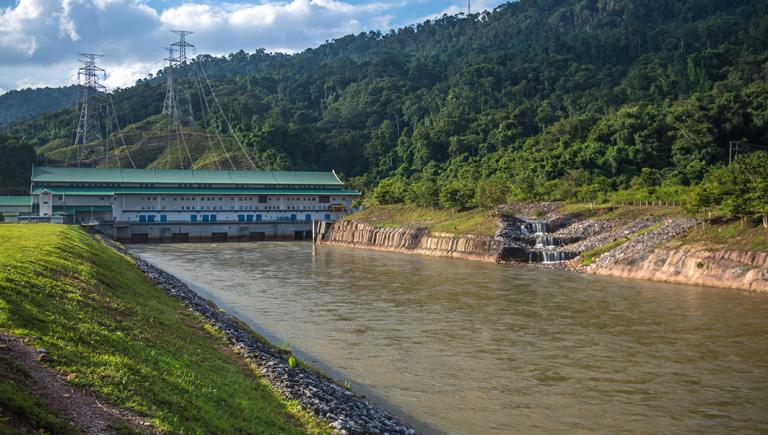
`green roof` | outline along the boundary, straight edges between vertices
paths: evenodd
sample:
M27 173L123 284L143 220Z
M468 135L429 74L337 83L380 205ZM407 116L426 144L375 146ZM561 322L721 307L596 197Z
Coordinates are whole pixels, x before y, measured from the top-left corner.
M228 171L206 170L150 169L71 168L66 167L32 167L32 183L138 183L147 184L237 184L290 185L318 185L341 186L344 185L333 172L289 171Z
M172 188L152 187L148 188L140 187L96 187L92 188L84 187L35 187L32 192L35 196L45 190L55 195L63 194L73 196L111 196L115 194L160 194L183 195L201 194L224 195L242 194L247 195L257 195L261 194L270 195L345 195L359 196L361 192L354 190L332 189L309 189L297 188L285 189L263 188L259 189L239 188Z
M0 206L15 206L19 207L26 206L32 206L32 196L0 196Z

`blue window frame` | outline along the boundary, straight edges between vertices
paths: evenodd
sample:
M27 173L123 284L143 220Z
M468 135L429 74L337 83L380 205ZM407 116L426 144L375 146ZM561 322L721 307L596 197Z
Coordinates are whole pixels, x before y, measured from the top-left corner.
M261 214L257 214L255 215L256 221L262 221L262 216Z
M295 214L291 214L290 219L292 221L296 221L297 219L297 215Z
M204 214L203 216L202 214L202 221L205 222L209 222L210 220L209 215Z
M254 220L254 216L252 215L247 215L246 217L248 222L252 222Z
M146 223L147 221L147 216L143 215L140 215L139 218L139 223Z
M331 215L329 214L325 214L324 218L326 221L330 221L331 219Z
M193 222L197 222L198 218L198 216L194 214L192 215L190 215L190 221Z
M311 221L312 219L312 215L310 214L305 214L305 220L307 221Z
M155 215L148 215L147 217L147 221L151 223L151 222L155 222Z
M217 220L217 215L213 214L211 215L210 216L210 221L212 222L216 222Z
M238 221L240 222L244 222L245 220L245 215L244 215L240 214L242 215L237 215Z
M160 215L160 222L162 223L167 222L167 215Z

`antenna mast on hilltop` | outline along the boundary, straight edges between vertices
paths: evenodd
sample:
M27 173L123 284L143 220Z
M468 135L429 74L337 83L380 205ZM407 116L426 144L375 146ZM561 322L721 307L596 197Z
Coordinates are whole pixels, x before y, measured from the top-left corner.
M468 0L467 5L467 15L470 15L471 13L471 0Z
M81 159L81 146L87 143L90 138L100 139L101 135L98 119L94 116L95 112L90 101L91 95L99 91L106 91L106 89L99 81L99 72L105 80L106 74L105 70L96 65L96 59L105 55L86 53L79 53L85 59L79 59L84 65L78 69L78 82L83 88L83 95L81 100L75 144L77 148L77 167L80 167Z

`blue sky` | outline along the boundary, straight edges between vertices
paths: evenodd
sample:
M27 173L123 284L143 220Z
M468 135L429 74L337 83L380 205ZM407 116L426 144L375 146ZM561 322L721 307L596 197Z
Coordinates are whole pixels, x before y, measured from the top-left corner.
M128 86L137 79L162 67L163 49L175 38L170 29L184 29L196 32L188 38L197 48L197 52L219 55L242 49L250 52L260 47L272 51L297 52L347 34L371 30L386 31L446 14L455 14L466 10L466 0L274 0L251 1L175 0L0 0L0 93L11 89L45 86L58 86L75 83L79 51L106 54L100 63L109 73L105 84L111 88ZM499 0L472 0L473 12L492 9L505 1Z

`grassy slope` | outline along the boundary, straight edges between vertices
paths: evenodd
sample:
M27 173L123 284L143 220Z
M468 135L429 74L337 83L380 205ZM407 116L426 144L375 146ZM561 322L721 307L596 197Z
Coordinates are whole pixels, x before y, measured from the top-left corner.
M487 236L493 236L498 228L497 219L489 210L473 210L461 212L450 210L427 209L404 204L380 205L370 207L362 211L346 217L345 220L352 220L382 227L398 227L409 228L424 227L434 232L445 232L459 234L467 234Z
M677 245L698 245L710 249L750 250L753 251L768 251L768 230L762 227L760 223L755 221L742 223L738 220L734 220L715 224L707 223L696 228L687 234L675 241Z
M124 127L121 135L113 134L108 138L109 162L103 161L102 141L92 141L82 147L81 156L83 160L96 159L99 167L118 167L118 163L115 159L115 146L120 157L120 166L129 167L128 153L138 167L163 168L180 168L182 163L186 169L190 166L190 156L194 162L194 168L230 168L227 153L237 167L245 167L240 149L230 135L218 136L210 135L198 127L183 127L183 140L176 130L171 129L167 116L155 115L137 123ZM55 140L37 149L43 160L48 159L63 162L72 162L77 154L76 147L66 140Z
M32 341L34 345L46 348L51 356L50 366L62 372L75 375L73 382L91 388L116 404L145 416L161 430L185 433L277 433L330 432L327 426L300 410L296 403L286 401L228 350L222 339L207 329L201 318L151 284L129 260L74 227L55 225L6 225L0 225L0 328Z

